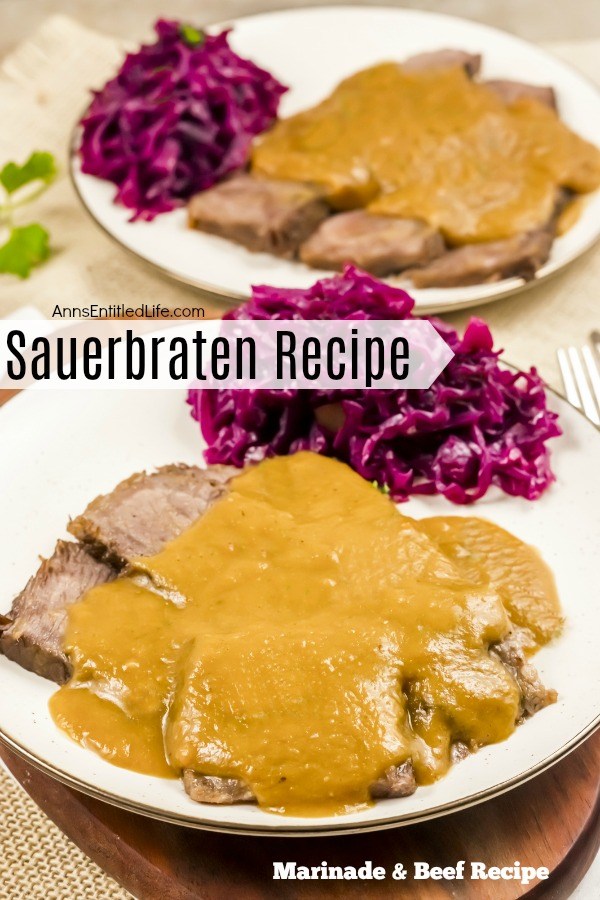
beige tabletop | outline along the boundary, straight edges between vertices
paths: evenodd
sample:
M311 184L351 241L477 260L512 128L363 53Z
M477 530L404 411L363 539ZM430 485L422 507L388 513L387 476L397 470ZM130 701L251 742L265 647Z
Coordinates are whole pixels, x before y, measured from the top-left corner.
M0 56L4 55L15 45L33 32L43 18L55 13L64 13L75 17L83 24L126 38L138 38L147 33L154 18L164 15L204 24L258 12L286 7L305 7L325 4L300 0L190 0L74 0L0 0ZM401 0L374 0L360 5L391 6L429 10L465 17L513 32L524 38L539 42L600 38L600 18L597 0ZM339 5L339 0L323 0L329 5ZM360 0L345 0L357 4Z

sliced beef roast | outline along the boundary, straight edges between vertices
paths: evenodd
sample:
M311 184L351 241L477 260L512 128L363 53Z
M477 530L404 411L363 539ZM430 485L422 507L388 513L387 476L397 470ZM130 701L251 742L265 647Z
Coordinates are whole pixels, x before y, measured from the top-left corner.
M93 500L82 514L69 523L68 530L88 547L94 555L122 566L134 557L154 555L207 510L225 491L229 481L239 470L226 466L212 466L207 469L184 465L167 465L150 474L138 473L123 481L112 491Z
M549 86L542 86L524 83L510 80L499 79L486 81L482 82L495 93L500 96L503 101L508 104L512 103L522 98L534 99L556 111L557 107L556 96L554 89Z
M9 615L0 618L0 652L29 670L60 683L69 679L70 668L62 647L68 607L82 597L91 587L110 581L133 556L153 554L205 512L209 505L222 495L229 480L239 470L223 466L213 466L206 470L189 466L165 466L151 474L139 473L121 483L109 494L95 498L83 514L70 523L69 529L82 543L59 541L52 557L44 562L14 601Z
M408 270L406 274L417 288L462 286L496 281L514 276L529 280L534 277L535 273L547 260L552 246L553 236L549 230L540 229L504 240L468 245L449 251L424 267Z
M324 221L300 249L300 259L312 267L341 270L345 263L352 263L375 275L383 276L400 271L408 267L426 264L444 252L445 246L440 233L420 220L374 215L362 210L357 210L335 215Z
M192 800L199 802L225 805L243 802L254 802L255 798L251 790L239 779L200 775L192 770L184 770L183 777L184 788ZM399 797L408 796L416 791L417 786L412 764L410 760L400 765L390 767L382 777L371 786L371 795L373 799Z
M412 762L409 760L400 765L391 767L385 772L383 776L371 785L370 793L373 799L384 798L394 798L408 796L415 792L417 785L414 773Z
M202 775L190 769L186 769L183 773L183 783L186 791L193 801L200 802L227 805L244 802L254 802L255 798L251 790L240 779Z
M65 683L70 676L70 666L63 648L63 639L68 607L80 599L86 591L115 577L116 573L113 568L91 557L81 544L59 541L51 558L42 561L38 570L14 601L9 616L9 622L0 633L0 652L26 669L60 684Z
M402 63L402 68L411 72L416 72L434 69L448 68L461 65L469 77L477 75L481 67L482 58L480 54L474 54L464 51L453 49L443 49L441 50L421 53L409 58Z
M256 252L262 251L285 257L294 256L299 246L329 213L329 209L318 190L312 186L294 182L259 178L246 174L240 174L194 196L189 203L189 222L192 227L237 242Z
M0 617L0 651L25 668L62 684L69 679L70 667L63 648L63 636L68 607L90 589L113 579L122 565L135 556L154 554L207 510L226 491L228 482L240 471L231 467L213 466L206 470L181 465L164 467L151 474L139 473L122 482L109 494L98 497L69 526L72 533L81 540L81 544L59 541L52 557L44 562L13 603L9 617ZM527 636L515 629L506 639L490 649L513 673L522 694L522 717L526 717L556 699L555 692L546 690L525 655ZM249 787L238 779L209 776L188 769L183 772L184 787L191 798L198 802L225 804L251 802L255 799ZM406 796L415 792L416 782L412 764L410 760L398 766L391 767L370 787L373 799ZM456 743L452 749L452 759L457 762L471 751L467 745ZM96 556L113 561L114 565L98 560Z
M521 719L529 717L550 704L556 702L557 694L555 690L545 688L540 679L536 669L528 660L525 648L532 645L532 635L525 629L514 626L512 631L499 643L492 648L490 652L494 653L512 673L519 687L521 694Z

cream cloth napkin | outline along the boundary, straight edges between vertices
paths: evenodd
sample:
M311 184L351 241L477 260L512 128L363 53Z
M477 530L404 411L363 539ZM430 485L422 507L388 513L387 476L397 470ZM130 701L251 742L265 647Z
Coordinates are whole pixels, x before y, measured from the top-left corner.
M114 72L125 50L119 41L86 28L66 16L53 16L44 22L36 33L19 47L0 64L0 120L9 127L0 127L0 163L10 159L23 160L33 149L48 150L55 155L61 170L60 178L31 210L35 219L48 228L55 253L45 264L32 272L30 278L22 282L13 277L0 275L0 316L22 306L34 306L49 316L56 304L81 307L97 303L104 305L124 302L132 306L159 300L169 306L189 305L192 298L198 300L197 292L164 279L132 258L98 229L80 204L68 177L68 148L71 130L89 101L89 87L100 87Z
M0 276L0 316L19 307L32 304L49 316L55 304L83 306L96 302L104 305L127 301L132 305L159 300L167 305L186 305L198 299L207 310L215 313L224 308L193 290L169 281L145 267L106 237L81 208L66 173L68 143L72 126L87 103L89 86L100 86L113 73L124 49L117 40L82 27L65 16L49 18L31 38L14 51L0 67L0 111L6 127L0 128L0 162L10 158L22 159L35 148L53 151L62 166L62 176L35 208L35 216L49 228L57 252L24 283L8 276ZM558 343L583 343L590 328L600 326L600 247L596 247L558 276L525 292L477 310L491 325L498 346L504 347L507 359L520 366L537 365L550 383L559 384L554 352ZM551 49L600 84L600 40L553 45ZM469 319L471 312L449 315L450 320L461 326Z

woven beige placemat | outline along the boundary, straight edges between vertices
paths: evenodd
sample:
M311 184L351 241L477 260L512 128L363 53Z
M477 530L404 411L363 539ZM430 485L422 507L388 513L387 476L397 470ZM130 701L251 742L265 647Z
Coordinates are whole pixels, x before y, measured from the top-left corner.
M61 832L46 816L1 764L0 767L0 900L132 900L131 895L110 878Z

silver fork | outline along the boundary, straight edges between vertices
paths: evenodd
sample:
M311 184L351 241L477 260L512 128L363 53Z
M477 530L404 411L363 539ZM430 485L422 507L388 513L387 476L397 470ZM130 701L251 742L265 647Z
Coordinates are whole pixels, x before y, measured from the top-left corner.
M557 349L557 358L563 382L566 398L572 405L581 410L596 426L600 426L600 371L598 365L600 358L600 332L595 330L590 333L590 346L586 345L579 349L575 347L561 348Z

